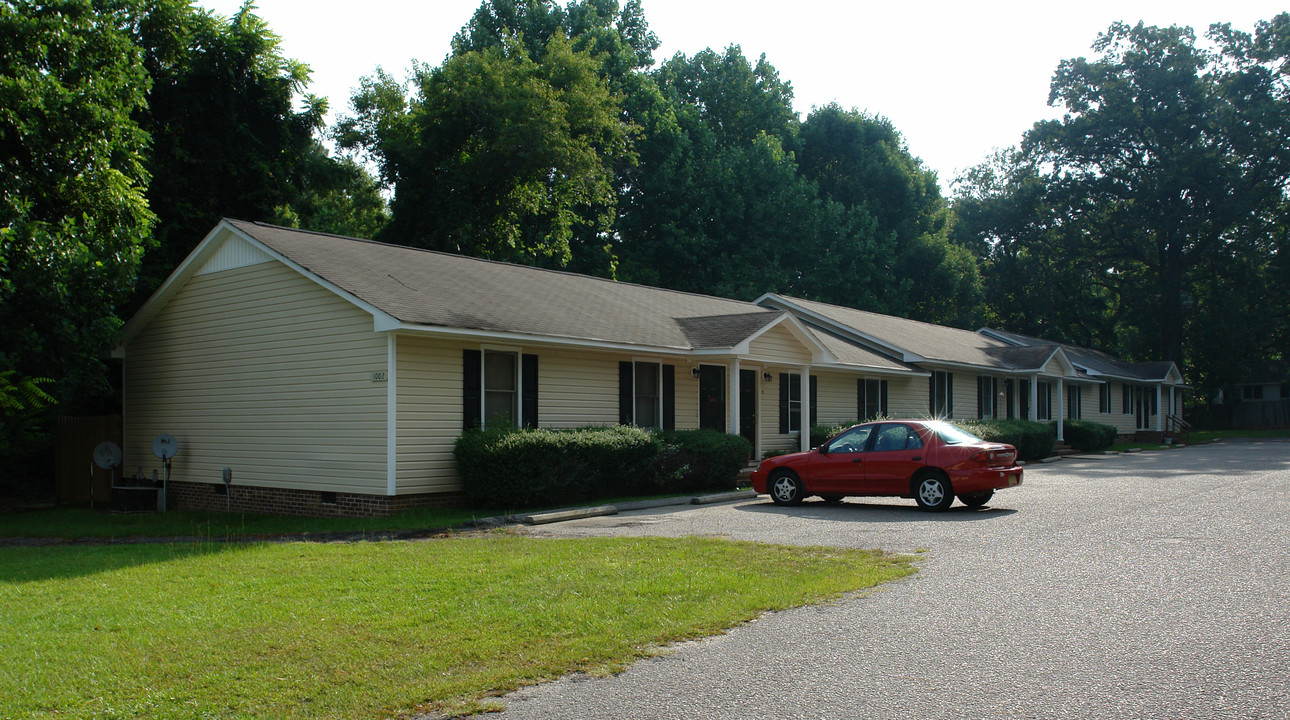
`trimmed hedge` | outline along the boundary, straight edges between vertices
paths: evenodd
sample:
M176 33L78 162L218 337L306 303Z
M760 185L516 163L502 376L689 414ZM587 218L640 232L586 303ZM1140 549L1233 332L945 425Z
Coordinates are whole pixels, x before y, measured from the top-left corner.
M1074 448L1082 452L1093 452L1103 450L1112 446L1116 439L1118 432L1114 426L1103 424L1088 420L1078 419L1070 419L1063 422L1063 434L1065 441Z
M746 467L752 454L752 444L744 437L711 430L686 430L662 433L664 450L660 465L660 473L664 492L684 492L722 490L731 490L735 488L740 470Z
M467 430L456 442L454 453L466 495L474 507L525 508L565 505L604 498L734 488L739 470L745 466L752 449L745 438L712 431L681 431L664 433L628 426L598 426L571 430L492 428Z
M1017 419L1008 420L978 420L956 421L952 424L985 440L1010 444L1016 447L1020 460L1033 461L1050 456L1056 441L1055 427L1049 424Z

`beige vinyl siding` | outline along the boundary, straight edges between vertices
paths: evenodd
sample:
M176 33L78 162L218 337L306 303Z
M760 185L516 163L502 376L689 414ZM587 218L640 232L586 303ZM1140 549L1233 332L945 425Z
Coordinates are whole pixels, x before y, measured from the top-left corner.
M479 349L479 344L420 336L400 335L396 337L397 410L396 460L397 464L396 495L457 491L461 486L452 452L455 442L462 432L463 408L463 348Z
M1100 399L1100 389L1098 385L1081 385L1082 389L1081 406L1082 419L1104 423L1107 416L1102 414L1099 407Z
M862 375L825 371L821 371L817 376L817 393L818 397L817 422L823 425L832 425L857 421L857 380Z
M1054 356L1048 360L1041 370L1041 374L1046 374L1055 377L1065 376L1066 370L1058 357ZM1051 381L1055 387L1056 379Z
M783 325L772 328L758 337L749 344L749 354L751 359L757 362L782 363L804 366L810 363L812 358L811 352Z
M951 419L978 419L978 374L959 370L953 371L953 410L950 416Z
M141 467L146 477L160 464L151 451L151 439L161 432L174 434L180 446L171 471L174 480L219 483L223 466L232 468L234 484L377 494L386 494L386 382L372 382L371 372L386 370L386 335L373 332L372 316L281 264L272 262L194 276L127 346L124 364L125 473L132 474Z
M924 418L928 416L928 378L924 376L891 378L889 382L888 399L889 403L888 414L894 418Z

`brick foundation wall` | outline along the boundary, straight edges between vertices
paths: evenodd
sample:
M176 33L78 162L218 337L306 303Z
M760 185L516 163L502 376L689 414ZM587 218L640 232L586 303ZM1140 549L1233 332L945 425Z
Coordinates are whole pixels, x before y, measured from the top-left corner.
M420 507L456 507L466 504L462 493L441 493L391 496L262 487L231 485L226 496L223 484L170 481L167 487L167 509L206 512L224 512L231 507L231 511L276 515L316 517L383 517L408 509Z

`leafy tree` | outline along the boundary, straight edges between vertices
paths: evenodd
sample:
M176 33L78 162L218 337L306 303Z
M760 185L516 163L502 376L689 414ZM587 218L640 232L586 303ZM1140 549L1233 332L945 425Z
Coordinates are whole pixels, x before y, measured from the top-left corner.
M139 4L133 23L135 39L143 53L142 63L153 83L145 104L135 109L135 119L153 138L146 162L153 179L147 194L150 207L157 214L156 247L145 256L136 304L148 296L222 217L269 221L279 214L275 209L295 204L302 190L302 168L318 167L316 133L321 130L326 101L308 95L301 110L294 109L295 94L303 91L308 79L308 67L281 54L280 40L254 12L250 0L229 19L192 7L190 0L160 0Z
M105 368L100 358L120 325L114 310L130 290L153 220L143 196L147 177L143 160L146 135L130 116L143 104L149 80L139 64L140 54L123 28L128 24L127 8L113 3L67 0L59 2L9 2L0 4L0 480L22 485L31 464L48 455L48 435L41 434L49 414L40 410L60 401L69 409L85 409L106 394ZM44 378L57 378L57 385L48 387Z
M0 7L0 251L0 372L16 372L16 378L55 377L59 382L54 394L65 400L93 397L103 389L104 371L98 355L110 341L119 323L114 310L130 290L153 220L143 196L148 177L144 167L145 133L130 116L143 106L149 80L140 63L140 53L124 29L129 23L128 9L121 4L68 0L61 2L9 2Z
M968 326L978 321L981 302L975 257L948 241L950 213L934 173L909 153L901 135L888 120L831 104L814 110L802 124L799 134L801 174L818 184L821 195L849 209L864 211L872 220L872 241L855 249L874 253L874 273L868 277L874 300L862 306L845 285L825 300L923 320Z
M1122 339L1137 354L1185 362L1185 330L1193 313L1187 299L1212 278L1246 263L1270 228L1283 221L1290 152L1283 138L1290 129L1290 108L1285 91L1284 15L1248 36L1217 25L1210 33L1219 50L1199 49L1190 28L1114 25L1093 44L1099 58L1063 61L1054 77L1050 101L1067 109L1063 119L1038 123L1027 135L1022 148L1050 170L1050 193L1062 199L1061 221L1072 252L1093 262L1112 279L1121 320L1137 331ZM1211 271L1207 277L1196 274L1199 267Z
M342 119L338 134L342 147L365 152L379 163L383 180L394 187L391 220L381 240L512 261L566 264L572 256L571 244L576 229L607 236L614 219L616 165L633 162L630 139L635 127L621 121L619 100L599 75L595 59L575 51L560 32L545 45L542 63L535 62L518 39L509 40L503 48L488 47L450 58L439 68L418 67L415 72L416 99L407 103L400 86L384 73L366 81L354 99L355 117Z
M1114 325L1112 278L1070 248L1061 217L1062 206L1049 197L1049 187L1033 160L1014 148L996 153L989 161L967 172L956 184L954 243L971 250L978 260L982 278L982 290L987 306L984 319L989 325L1057 341L1120 352Z

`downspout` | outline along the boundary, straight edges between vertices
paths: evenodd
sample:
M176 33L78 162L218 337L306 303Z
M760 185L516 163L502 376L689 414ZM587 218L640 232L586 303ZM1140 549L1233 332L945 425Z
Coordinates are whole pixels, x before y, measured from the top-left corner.
M1057 383L1057 402L1058 406L1056 414L1056 431L1057 441L1064 442L1064 417L1065 411L1064 382L1062 378L1058 376Z
M729 375L727 379L728 433L735 435L741 434L740 417L740 360L736 357L731 360L728 369Z

